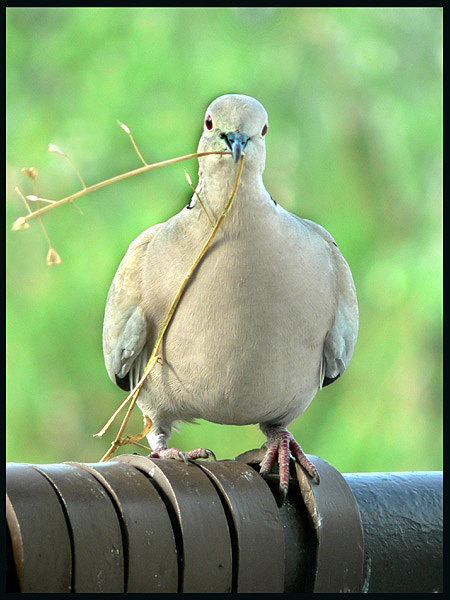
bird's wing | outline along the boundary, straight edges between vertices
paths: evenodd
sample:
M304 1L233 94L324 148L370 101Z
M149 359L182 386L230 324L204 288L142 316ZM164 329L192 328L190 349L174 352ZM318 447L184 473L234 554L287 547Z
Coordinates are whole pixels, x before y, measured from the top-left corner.
M127 391L131 389L136 384L144 370L148 359L147 341L149 336L148 325L142 306L142 277L144 261L148 247L161 225L155 225L144 232L133 241L120 264L108 293L103 328L103 348L105 363L109 376L115 384Z
M306 224L317 232L330 246L336 277L336 310L333 324L325 338L320 373L320 387L324 387L337 379L344 373L350 362L355 346L358 333L358 324L359 320L357 298L353 278L349 267L332 236L321 226L311 221L303 219Z

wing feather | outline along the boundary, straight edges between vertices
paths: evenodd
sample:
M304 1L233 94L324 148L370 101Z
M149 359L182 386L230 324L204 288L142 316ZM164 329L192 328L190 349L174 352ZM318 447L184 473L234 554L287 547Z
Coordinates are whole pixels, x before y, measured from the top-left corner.
M138 380L146 365L148 354L147 342L149 337L148 324L142 308L142 273L146 254L148 247L161 225L155 225L144 232L132 243L120 264L110 288L107 299L103 328L103 348L106 368L112 381L121 388L125 390L130 390Z
M334 269L336 276L336 291L337 297L335 318L332 327L325 338L322 358L320 368L320 376L319 383L321 388L337 380L346 370L353 354L357 339L359 322L358 305L355 287L351 271L348 264L339 249L333 237L321 226L304 218L304 222L316 231L328 242L334 263Z

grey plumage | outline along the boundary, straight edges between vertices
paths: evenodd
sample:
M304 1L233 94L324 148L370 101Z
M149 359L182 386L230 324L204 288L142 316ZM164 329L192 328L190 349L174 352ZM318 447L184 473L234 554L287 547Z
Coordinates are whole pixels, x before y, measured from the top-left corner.
M207 109L198 151L233 149L233 155L199 157L199 178L196 190L214 221L218 218L233 188L241 154L245 155L242 177L235 199L213 242L186 288L161 345L162 361L158 362L144 385L138 400L139 407L154 423L148 438L153 451L165 450L173 423L199 418L222 424L260 424L272 444L272 427L284 428L305 411L319 389L344 373L352 356L358 332L358 310L355 288L350 270L331 235L320 225L293 215L274 202L264 187L262 176L265 164L265 132L268 122L266 110L255 99L241 95L220 96ZM111 380L125 389L130 389L142 374L164 318L180 284L211 230L211 225L195 194L188 207L164 223L149 228L131 244L118 269L108 295L104 322L103 343L106 367Z

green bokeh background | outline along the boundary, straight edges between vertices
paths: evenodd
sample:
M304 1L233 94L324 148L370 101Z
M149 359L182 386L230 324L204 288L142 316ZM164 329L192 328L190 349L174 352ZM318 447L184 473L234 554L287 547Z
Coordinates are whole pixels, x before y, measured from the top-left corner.
M46 151L49 143L57 144L68 154L88 185L139 166L139 161L116 119L127 123L148 163L196 151L205 106L222 93L244 93L260 99L270 115L265 183L272 196L288 210L320 223L332 233L352 268L360 304L360 333L352 363L343 379L320 392L308 410L290 428L307 453L319 455L344 472L442 469L442 68L442 8L372 9L25 9L8 8L7 13L7 460L28 462L97 461L107 449L119 423L101 440L92 438L125 396L108 379L103 363L101 333L106 294L117 267L130 242L142 231L180 211L191 195L183 173L185 167L196 182L197 161L167 167L108 187L76 202L85 215L69 204L50 213L42 219L63 264L49 269L45 264L47 245L37 220L27 231L12 233L9 226L26 211L15 189L57 200L79 189L78 181L64 160ZM229 427L200 421L198 425L183 425L171 443L185 450L202 445L213 449L222 459L261 445L264 439L257 426ZM40 170L36 188L20 172L22 166ZM137 408L126 433L141 431L142 419Z

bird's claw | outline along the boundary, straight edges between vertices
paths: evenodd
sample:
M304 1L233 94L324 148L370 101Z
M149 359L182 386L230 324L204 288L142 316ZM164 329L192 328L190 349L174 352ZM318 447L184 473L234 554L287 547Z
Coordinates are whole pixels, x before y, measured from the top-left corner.
M189 459L193 460L201 458L206 459L212 458L215 462L217 460L215 454L211 450L203 448L198 448L190 451L184 452L178 449L174 448L164 448L153 451L149 456L149 458L171 458L183 461L187 464Z
M260 464L260 474L264 476L268 474L277 461L279 468L279 480L280 502L283 503L287 495L289 487L289 466L291 454L295 460L318 485L320 482L320 477L316 468L313 464L306 456L303 451L290 432L286 430L281 430L268 437L268 441L266 454Z
M188 460L186 456L182 451L178 450L177 454L177 458L178 458L183 461L184 461L185 464L188 464Z

